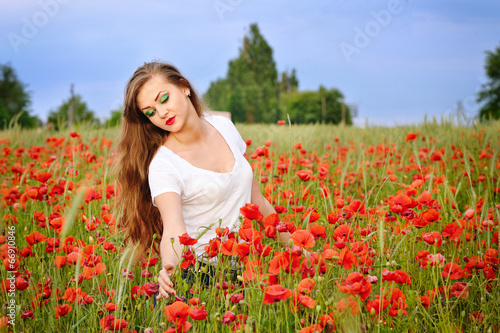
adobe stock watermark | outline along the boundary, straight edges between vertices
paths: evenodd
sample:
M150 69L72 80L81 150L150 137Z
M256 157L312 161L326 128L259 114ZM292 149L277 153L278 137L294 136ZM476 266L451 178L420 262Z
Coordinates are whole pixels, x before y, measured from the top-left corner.
M229 11L233 11L236 7L240 6L245 0L214 0L213 2L213 6L219 17L220 21L223 21L225 13Z
M372 40L378 37L382 30L391 24L394 15L400 14L403 10L402 1L398 0L389 0L387 4L387 9L383 9L378 11L372 11L370 16L374 19L369 21L365 24L363 29L359 27L354 28L355 35L354 35L352 43L342 42L338 45L343 55L347 62L351 62L352 57L354 54L358 54L372 42ZM405 2L409 2L412 0L408 0Z
M51 18L54 18L59 12L60 6L68 3L72 0L39 0L38 2L39 10L37 11L30 17L23 16L21 20L22 21L22 25L20 33L10 32L7 35L11 46L15 53L18 53L21 45L26 44L36 36L40 30L48 24Z
M16 235L16 230L15 226L9 226L8 228L6 240L8 245L7 256L7 280L8 282L6 287L7 297L7 304L6 309L7 313L8 323L11 327L15 327L16 311L16 288L15 284L16 274L16 247L15 243Z

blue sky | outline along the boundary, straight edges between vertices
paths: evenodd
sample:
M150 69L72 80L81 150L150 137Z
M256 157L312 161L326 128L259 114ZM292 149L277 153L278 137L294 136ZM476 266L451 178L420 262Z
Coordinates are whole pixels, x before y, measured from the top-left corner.
M297 69L300 90L316 90L320 85L341 90L347 103L357 103L359 111L358 123L390 125L421 122L426 114L430 117L449 116L460 100L468 117L477 113L476 94L486 79L484 71L485 52L500 46L500 2L492 0L384 0L317 0L313 1L277 0L146 0L142 1L118 0L97 1L93 0L11 0L0 3L0 63L10 63L32 94L32 109L42 120L68 96L71 83L93 111L101 118L109 116L110 110L121 106L125 83L136 68L145 62L157 59L174 63L202 94L212 81L226 74L228 61L236 57L250 23L256 23L272 48L279 71Z

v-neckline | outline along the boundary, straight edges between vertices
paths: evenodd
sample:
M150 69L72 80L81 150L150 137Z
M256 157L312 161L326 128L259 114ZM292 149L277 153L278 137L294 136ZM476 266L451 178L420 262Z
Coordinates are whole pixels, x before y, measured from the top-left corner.
M220 175L227 175L231 174L235 171L237 162L236 154L234 152L232 147L228 142L222 132L217 129L210 120L207 120L212 117L205 117L201 118L204 119L208 124L214 128L223 140L231 152L233 156L234 162L231 171L227 172L219 172L211 170L198 167L194 165L168 148L163 145L159 148L163 148L174 156L179 159L193 168L207 172L208 172Z

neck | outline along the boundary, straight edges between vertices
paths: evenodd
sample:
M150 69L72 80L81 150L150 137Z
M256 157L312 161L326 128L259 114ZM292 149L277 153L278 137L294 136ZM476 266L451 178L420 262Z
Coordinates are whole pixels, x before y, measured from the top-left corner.
M178 143L184 146L188 146L201 141L205 141L206 136L206 132L205 121L201 118L195 113L187 119L182 131L175 133L171 133L168 137L172 139Z

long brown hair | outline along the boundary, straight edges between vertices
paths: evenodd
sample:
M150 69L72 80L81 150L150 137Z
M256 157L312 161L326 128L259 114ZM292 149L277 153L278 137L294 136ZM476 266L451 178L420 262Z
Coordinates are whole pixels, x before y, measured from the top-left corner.
M145 254L151 246L156 254L160 255L159 247L163 231L163 227L159 210L153 205L148 182L148 168L155 154L164 141L165 136L169 133L154 125L138 108L136 97L146 82L154 75L161 75L170 83L182 88L188 88L191 93L189 97L198 115L201 116L203 111L203 104L189 82L180 73L177 68L169 64L158 62L150 62L145 64L137 69L128 82L125 90L124 105L120 137L118 144L119 158L117 166L118 172L119 192L117 200L117 209L119 213L119 220L125 231L124 241L126 245L131 246L138 245L134 258L136 259Z

